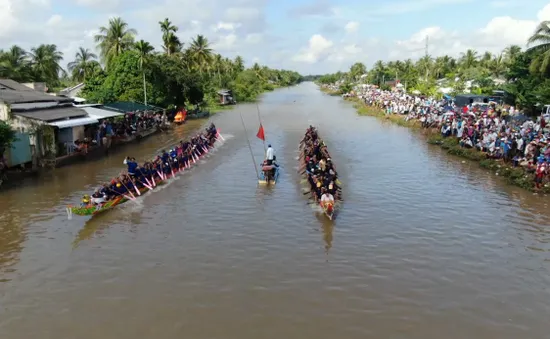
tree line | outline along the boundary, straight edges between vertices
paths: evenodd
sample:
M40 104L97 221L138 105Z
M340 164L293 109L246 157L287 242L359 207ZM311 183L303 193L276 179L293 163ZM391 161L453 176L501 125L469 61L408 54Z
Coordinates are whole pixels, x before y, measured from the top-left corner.
M540 105L550 104L550 21L545 21L540 23L531 37L527 41L528 48L524 50L519 46L515 45L509 46L499 53L495 54L487 52L481 54L476 50L468 49L457 58L446 55L434 58L428 55L416 61L410 59L385 62L378 60L368 72L364 64L359 62L352 65L348 72L340 72L324 75L316 81L321 84L334 84L340 80L342 89L349 90L352 84L360 80L365 83L375 84L385 89L389 88L388 82L397 80L406 87L408 92L416 90L425 95L439 96L438 87L452 87L452 94L464 93L467 81L471 81L472 85L471 92L478 94L492 94L494 90L503 90L507 93L508 103L522 108L529 112L537 111Z
M45 82L50 89L58 89L82 82L86 85L81 95L91 102L105 103L119 100L145 102L163 107L176 107L187 103L194 104L205 103L214 105L217 100L216 92L220 89L231 89L237 101L252 101L262 92L272 90L277 87L293 85L301 81L302 77L297 72L273 69L255 63L252 67L246 68L242 56L232 59L224 57L213 50L207 38L199 34L186 44L177 36L178 28L167 18L159 22L159 32L162 38L162 51L158 51L148 42L137 38L137 31L129 26L121 17L109 19L108 24L99 28L99 33L93 38L97 44L97 53L81 46L65 71L60 64L64 58L62 52L54 44L44 44L26 51L20 47L15 45L6 50L0 50L0 78L9 78L19 82Z

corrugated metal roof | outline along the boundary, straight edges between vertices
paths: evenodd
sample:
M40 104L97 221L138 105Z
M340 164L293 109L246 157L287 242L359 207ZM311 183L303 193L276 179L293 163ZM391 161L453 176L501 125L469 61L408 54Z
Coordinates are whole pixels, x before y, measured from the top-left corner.
M107 109L117 111L123 113L133 112L138 111L145 111L147 110L158 111L162 110L162 108L150 105L145 105L140 103L132 102L118 101L120 102L115 102L102 105Z
M61 120L47 123L49 124L49 125L58 127L59 128L66 128L80 126L85 126L91 124L96 124L100 122L96 119L91 117L84 117L82 118L77 118L73 119Z
M87 113L82 109L71 106L63 106L54 108L23 111L11 111L15 115L20 116L31 119L51 122L52 121L70 118L82 117L87 116Z
M34 92L35 90L19 83L11 79L0 79L0 88L4 87L5 88L17 91L27 91Z
M113 117L118 116L122 116L125 114L109 110L102 109L97 107L93 107L87 106L89 107L82 107L83 110L87 112L89 116L98 119L104 119Z
M27 91L20 90L2 89L0 87L0 100L8 104L23 103L46 102L50 101L61 102L70 102L74 101L71 98L55 96L50 95L38 92L33 90Z

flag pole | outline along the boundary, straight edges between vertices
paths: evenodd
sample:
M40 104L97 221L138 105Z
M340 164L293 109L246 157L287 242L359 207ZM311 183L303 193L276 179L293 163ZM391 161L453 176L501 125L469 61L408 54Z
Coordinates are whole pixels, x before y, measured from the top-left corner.
M258 180L260 180L260 176L258 170L257 164L256 164L251 146L249 141L248 134L247 130L246 129L243 117L242 118L242 113L239 111L240 116L244 130L245 130L245 134L250 152L253 162L257 176Z
M261 121L261 117L258 103L256 103L258 116L259 122L263 129L263 125ZM265 129L264 131L264 137L263 141L264 151L264 158L265 158L267 150L266 148L265 135Z

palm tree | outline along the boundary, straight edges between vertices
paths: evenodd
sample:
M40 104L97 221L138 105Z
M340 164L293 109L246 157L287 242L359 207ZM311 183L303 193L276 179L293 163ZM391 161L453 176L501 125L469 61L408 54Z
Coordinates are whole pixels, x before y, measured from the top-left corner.
M511 45L507 47L506 47L503 53L505 57L505 62L509 65L514 62L521 53L522 51L521 47L517 45Z
M240 72L244 71L245 67L244 64L244 60L241 56L237 56L234 61L235 70L236 72Z
M219 54L215 54L213 61L213 66L217 73L218 77L219 88L222 84L221 77L222 70L224 66L223 64L224 62L223 57Z
M80 47L78 52L75 55L75 60L68 64L68 69L72 74L73 79L77 80L81 82L86 80L86 76L90 69L92 64L96 63L95 59L97 59L97 55L93 53L87 48Z
M505 73L506 69L506 59L504 55L500 54L501 55L496 55L488 66L492 74L496 77L500 77Z
M470 49L469 49L464 53L462 53L461 58L461 63L463 67L463 70L476 66L479 57L477 51Z
M140 68L142 72L143 79L144 99L144 104L147 105L147 95L146 86L145 71L144 67L149 59L151 53L154 49L154 47L149 44L149 43L143 40L139 40L135 45L135 49L139 54L139 60Z
M430 74L430 71L433 67L432 58L428 55L426 55L418 60L417 64L417 68L425 75L425 81L429 81L428 80Z
M119 17L115 17L110 19L107 27L101 26L98 33L94 38L100 50L101 59L107 67L111 63L113 59L124 51L130 49L134 42L135 35L137 34L137 30L128 28L128 24Z
M171 21L167 18L163 19L165 20L159 22L161 29L162 33L163 47L164 50L167 55L171 55L180 51L183 44L181 42L179 38L175 34L178 30L177 26L172 25Z
M550 21L544 21L539 24L534 33L528 40L529 50L540 54L535 57L532 66L532 70L542 74L546 73L548 71L550 64Z
M0 77L12 79L16 81L25 81L30 80L30 65L27 52L17 45L13 45L10 49L4 52L0 53Z
M35 80L42 81L50 85L57 83L59 79L59 75L63 70L59 63L63 60L63 53L57 50L57 46L53 44L42 44L36 48L32 48L30 56L31 63L31 67Z
M210 47L208 40L202 35L197 35L197 37L193 39L190 47L190 51L193 58L193 60L201 73L206 69L207 69L211 60L213 51Z

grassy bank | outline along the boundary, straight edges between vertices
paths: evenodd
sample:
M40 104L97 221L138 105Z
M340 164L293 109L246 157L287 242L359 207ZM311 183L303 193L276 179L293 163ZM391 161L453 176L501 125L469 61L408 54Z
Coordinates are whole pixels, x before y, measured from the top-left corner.
M338 96L342 95L341 91L339 90L333 90L325 87L319 86L320 90L323 92L332 96Z
M488 159L485 153L474 149L470 149L461 147L457 138L445 138L441 136L439 129L422 129L423 134L427 134L427 142L433 145L438 145L452 155L467 159L478 163L480 167L487 169L499 176L504 178L508 183L522 188L532 192L545 193L550 193L550 185L546 184L542 189L536 189L534 185L534 174L528 173L521 167L513 167L501 160ZM421 129L421 123L417 120L406 121L404 115L386 115L383 110L363 104L359 99L351 98L346 100L354 102L354 107L356 108L359 115L376 117L396 124L405 127Z

